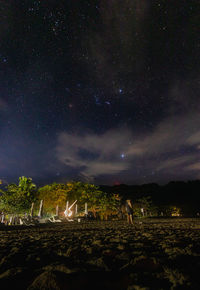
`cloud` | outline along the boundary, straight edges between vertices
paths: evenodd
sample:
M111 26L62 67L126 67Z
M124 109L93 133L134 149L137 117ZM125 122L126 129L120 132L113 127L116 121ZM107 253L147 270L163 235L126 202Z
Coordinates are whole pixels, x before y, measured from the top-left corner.
M81 135L76 135L63 132L59 136L56 151L56 156L59 161L66 166L78 170L79 174L85 178L91 179L104 175L117 175L125 171L128 175L136 174L138 167L146 172L151 172L155 170L161 174L166 174L173 171L175 175L181 172L184 175L191 173L191 169L198 170L198 167L192 166L199 155L199 150L197 147L200 135L198 129L200 125L199 114L192 114L184 115L177 117L169 117L160 122L154 130L141 135L137 135L130 129L119 128L107 131L103 134L84 133Z
M181 146L190 146L192 149L192 145L196 145L200 139L197 139L200 137L198 129L200 125L199 113L193 113L189 114L176 117L177 116L168 117L158 124L150 134L146 134L137 139L137 147L133 146L134 150L138 149L140 151L150 155L156 155L162 153L169 153L179 151Z
M198 106L199 108L199 96L197 92L199 92L200 86L200 79L198 74L196 77L189 77L186 79L172 80L172 82L171 86L169 90L168 96L172 102L173 106L171 107L172 111L176 111L185 110L187 113L189 108L195 111Z
M197 163L192 164L187 167L188 170L191 170L200 171L200 162L195 162Z
M161 163L157 168L157 170L170 169L170 170L172 169L176 169L174 168L179 167L191 162L194 160L195 160L196 157L195 153L194 155L190 155L178 157L176 158L172 158Z
M187 141L189 143L187 144L196 145L200 145L200 131L197 131L197 132L190 136Z
M112 130L100 135L92 134L88 134L79 136L75 136L71 134L65 133L61 133L58 140L58 145L56 149L57 155L58 160L62 163L73 168L79 168L80 174L88 178L92 178L104 174L115 174L120 172L129 168L129 162L120 159L120 156L125 149L125 152L127 147L126 143L130 136L130 134L128 131L123 133L119 130Z

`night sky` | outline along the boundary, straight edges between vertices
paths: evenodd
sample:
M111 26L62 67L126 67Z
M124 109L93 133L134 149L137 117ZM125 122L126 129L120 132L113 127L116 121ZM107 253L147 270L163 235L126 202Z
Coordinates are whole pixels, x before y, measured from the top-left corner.
M174 180L200 179L200 4L198 0L151 1L147 0L50 0L43 1L31 0L0 0L0 7L0 179L10 182L14 182L23 175L32 177L35 183L65 182L71 180L78 180L100 184L138 184L156 182L161 184Z

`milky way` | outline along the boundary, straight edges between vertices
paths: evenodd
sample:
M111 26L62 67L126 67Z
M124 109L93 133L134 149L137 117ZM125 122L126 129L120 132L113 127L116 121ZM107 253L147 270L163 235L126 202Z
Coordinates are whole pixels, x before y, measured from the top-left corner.
M2 0L0 14L1 23L0 34L0 179L10 182L23 175L32 177L36 183L41 183L57 181L62 182L74 179L103 184L126 183L131 184L152 182L165 183L171 180L200 179L200 163L199 159L200 141L200 77L200 36L200 8L199 1L168 1L126 0L54 1Z

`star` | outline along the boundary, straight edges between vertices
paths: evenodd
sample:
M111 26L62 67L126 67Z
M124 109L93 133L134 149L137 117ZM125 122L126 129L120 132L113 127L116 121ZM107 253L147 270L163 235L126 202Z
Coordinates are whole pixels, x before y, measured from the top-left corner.
M105 104L110 105L111 105L110 101L105 101Z
M198 31L195 20L199 17L194 1L175 1L172 14L170 5L166 5L160 0L135 7L134 1L74 1L77 5L69 5L68 1L49 1L33 0L31 1L18 1L17 5L3 5L3 25L0 54L0 173L17 179L20 171L35 176L36 181L41 179L50 181L66 179L92 178L96 184L113 183L113 171L115 178L123 183L134 183L146 181L167 182L171 179L200 179L200 172L196 160L200 151L199 116L200 99L196 93L199 86L199 69L198 65L199 53ZM29 161L19 163L19 159L26 160L29 150L34 153L28 155ZM59 169L50 165L55 163L63 166ZM12 25L6 23L12 14ZM70 162L66 161L69 154ZM18 11L22 12L18 18ZM122 171L127 168L126 174Z
M3 56L2 58L1 56L1 60L4 64L5 63L7 62L7 58Z
M97 105L101 105L100 101L99 100L99 96L98 98L95 94L94 97L96 106Z

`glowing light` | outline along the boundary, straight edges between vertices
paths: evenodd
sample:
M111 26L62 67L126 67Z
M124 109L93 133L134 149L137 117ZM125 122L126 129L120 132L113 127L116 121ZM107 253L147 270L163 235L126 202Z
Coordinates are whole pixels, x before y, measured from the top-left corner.
M64 212L65 216L68 217L72 216L73 211L72 213L72 211L68 209L67 211L67 208Z
M68 203L67 201L66 210L65 209L64 213L66 217L71 217L73 213L73 211L71 209L75 204L77 201L77 199L69 208Z

